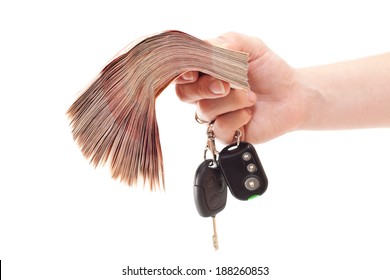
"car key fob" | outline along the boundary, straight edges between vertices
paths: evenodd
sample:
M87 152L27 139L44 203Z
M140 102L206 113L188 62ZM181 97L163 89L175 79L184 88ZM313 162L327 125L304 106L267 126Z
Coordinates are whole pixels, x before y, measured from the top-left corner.
M196 207L200 216L205 217L212 217L214 216L223 210L226 204L227 196L227 185L225 181L224 177L218 165L211 159L206 159L203 163L202 162L196 171L194 183L194 198Z
M268 180L264 171L262 165L255 149L249 142L240 141L238 145L236 143L226 146L219 154L219 164L227 184L233 196L241 200L247 200L255 196L261 195L266 191L268 184Z

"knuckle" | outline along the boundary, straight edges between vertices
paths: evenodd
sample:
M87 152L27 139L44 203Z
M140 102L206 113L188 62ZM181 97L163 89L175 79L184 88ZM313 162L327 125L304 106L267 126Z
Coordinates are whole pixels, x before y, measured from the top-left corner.
M234 124L225 116L227 115L223 115L215 120L215 127L218 131L222 132L221 135L229 135L235 131Z
M252 116L251 111L250 109L244 108L242 109L241 109L239 113L240 113L240 119L242 119L242 123L245 124L247 124L250 120Z
M211 93L209 89L209 85L212 78L209 76L202 76L199 80L197 91L199 95L200 99L205 99L210 98Z
M180 101L184 102L191 103L195 102L198 98L196 97L198 96L197 92L193 90L191 86L187 85L177 85L175 86L176 94Z
M179 100L183 101L187 101L186 100L185 94L183 90L183 86L176 84L175 87L176 95L178 96Z
M197 103L197 109L201 117L202 116L205 120L209 121L214 119L212 115L210 113L210 109L209 102L206 101L208 100L199 100Z

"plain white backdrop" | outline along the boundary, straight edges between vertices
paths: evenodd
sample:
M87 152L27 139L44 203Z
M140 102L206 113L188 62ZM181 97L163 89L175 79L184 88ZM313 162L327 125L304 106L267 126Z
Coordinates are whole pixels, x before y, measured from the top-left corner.
M2 1L0 5L1 42L0 47L1 106L0 169L0 255L3 279L152 279L148 277L122 276L122 269L128 266L155 268L169 267L202 268L213 271L206 276L178 278L202 279L227 278L215 275L217 266L270 267L270 276L237 276L233 279L390 279L390 245L389 236L390 198L390 129L375 129L348 131L294 132L256 147L269 179L269 189L263 196L249 202L238 201L229 196L226 209L216 217L221 249L215 253L212 246L212 221L198 216L193 202L192 191L194 171L202 159L206 137L205 128L194 121L194 107L179 101L170 85L157 100L157 111L166 171L166 191L149 192L147 188L131 188L111 179L106 168L94 169L82 156L72 138L65 112L81 91L119 50L138 37L169 29L178 29L203 39L214 37L228 31L236 31L259 37L292 66L301 67L333 62L390 51L388 2L382 1L144 1Z

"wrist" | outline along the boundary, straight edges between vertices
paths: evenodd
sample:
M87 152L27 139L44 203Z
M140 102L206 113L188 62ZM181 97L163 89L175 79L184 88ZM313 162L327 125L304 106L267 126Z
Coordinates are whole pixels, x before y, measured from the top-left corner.
M308 68L304 68L302 69L297 69L298 82L299 86L297 92L301 99L302 113L302 118L297 130L310 130L317 129L320 121L320 115L323 111L325 107L326 101L324 90L320 87L320 83L316 82L316 77L314 73Z

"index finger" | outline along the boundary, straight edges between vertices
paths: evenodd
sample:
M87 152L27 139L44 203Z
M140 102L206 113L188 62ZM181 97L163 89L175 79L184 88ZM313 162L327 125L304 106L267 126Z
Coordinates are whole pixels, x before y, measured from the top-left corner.
M186 84L195 82L198 78L199 76L199 72L195 71L188 71L179 76L175 81L176 84Z
M213 99L222 97L227 95L230 91L230 87L229 83L219 80L211 76L207 75L201 75L196 82L184 84L176 84L176 93L180 100L185 102L192 103L204 99Z

